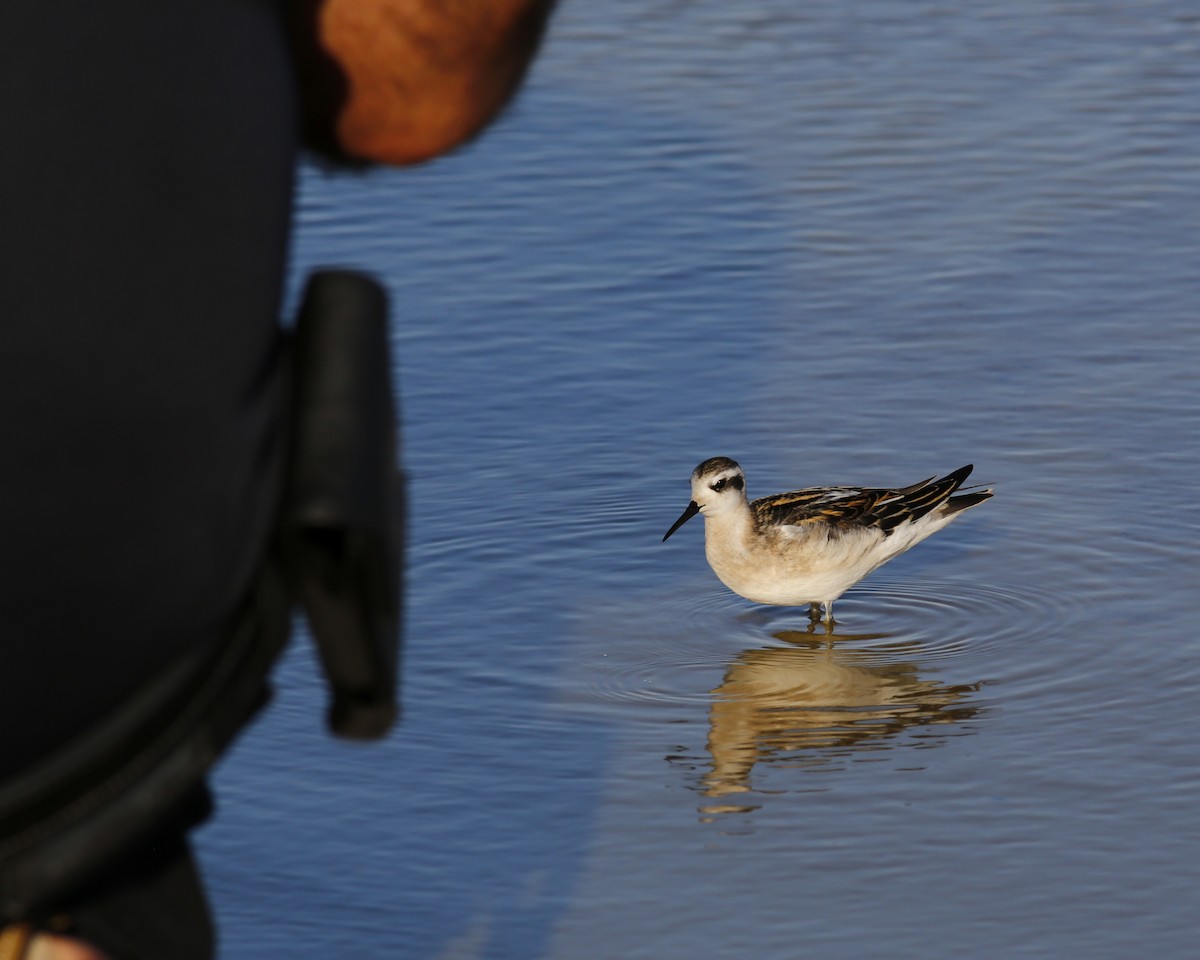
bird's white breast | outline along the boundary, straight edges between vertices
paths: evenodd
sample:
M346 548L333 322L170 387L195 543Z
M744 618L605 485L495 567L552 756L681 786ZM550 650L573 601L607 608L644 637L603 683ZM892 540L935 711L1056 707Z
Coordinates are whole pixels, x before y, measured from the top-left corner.
M755 602L778 605L800 605L834 600L873 570L905 549L911 542L907 535L887 537L875 527L840 531L821 525L784 526L763 530L756 529L747 514L744 523L724 516L706 518L706 558L719 579L734 592Z

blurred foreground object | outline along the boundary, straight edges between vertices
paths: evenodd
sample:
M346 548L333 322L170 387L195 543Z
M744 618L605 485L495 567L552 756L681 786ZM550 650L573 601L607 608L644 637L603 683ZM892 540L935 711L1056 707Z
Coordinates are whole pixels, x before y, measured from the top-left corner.
M299 70L305 144L337 162L409 165L433 159L469 141L487 127L513 98L536 54L554 3L550 0L469 0L447 4L444 0L298 0L290 10L293 47Z

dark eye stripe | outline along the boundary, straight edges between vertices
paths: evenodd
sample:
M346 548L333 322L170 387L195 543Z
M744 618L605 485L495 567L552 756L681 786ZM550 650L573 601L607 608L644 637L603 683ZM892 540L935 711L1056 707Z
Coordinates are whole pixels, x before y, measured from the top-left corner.
M744 483L744 478L738 474L729 479L730 485L739 490L743 489Z
M722 478L710 485L710 488L716 492L720 492L726 488L726 486L730 486L740 491L744 485L744 479L738 475L733 475L735 476Z

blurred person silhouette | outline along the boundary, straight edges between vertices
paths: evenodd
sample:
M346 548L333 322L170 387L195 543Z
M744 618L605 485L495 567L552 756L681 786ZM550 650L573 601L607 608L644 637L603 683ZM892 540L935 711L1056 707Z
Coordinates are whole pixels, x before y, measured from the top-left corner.
M399 581L394 438L382 292L370 279L351 273L322 274L311 281L294 336L278 323L297 155L305 146L335 166L407 165L435 158L476 136L514 96L543 34L553 0L116 0L19 5L7 10L1 46L0 313L0 830L0 958L207 958L216 940L186 835L209 814L205 771L265 698L267 673L287 639L292 604L305 605L332 688L331 727L346 736L379 737L393 718Z

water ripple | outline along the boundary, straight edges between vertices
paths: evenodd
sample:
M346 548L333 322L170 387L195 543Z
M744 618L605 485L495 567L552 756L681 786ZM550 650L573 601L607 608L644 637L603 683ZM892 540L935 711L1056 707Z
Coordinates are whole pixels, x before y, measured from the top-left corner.
M660 598L649 608L643 599L636 609L609 611L602 636L595 636L596 623L585 629L588 646L570 699L596 703L707 703L713 699L715 685L732 661L749 650L829 651L839 662L867 671L916 662L924 670L959 668L968 672L992 660L995 652L1028 636L1029 625L1051 618L1060 623L1072 617L1067 602L1044 590L952 579L936 580L879 577L858 587L838 607L840 619L829 634L823 624L812 624L803 609L752 607L720 587L682 591ZM769 694L776 698L783 691L773 688ZM621 622L620 631L606 632Z

